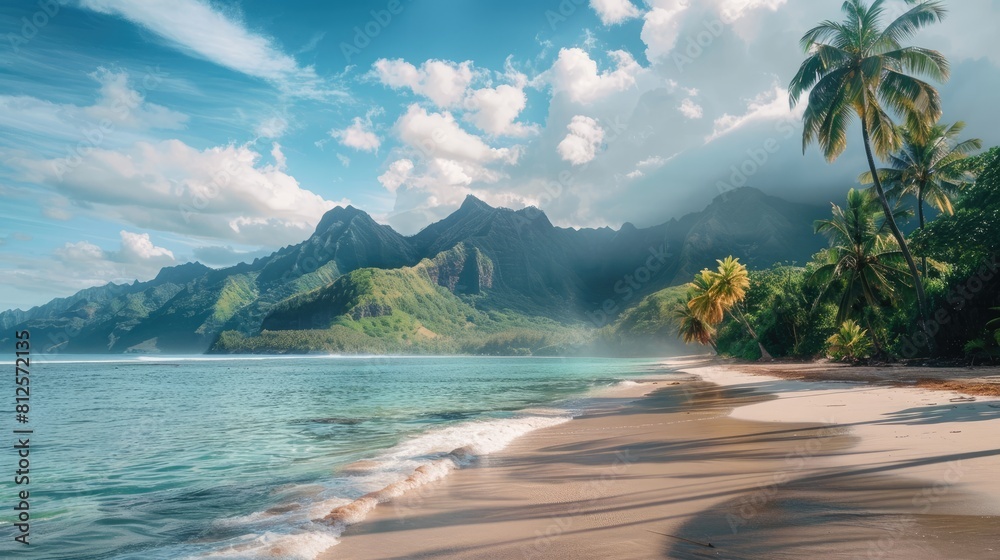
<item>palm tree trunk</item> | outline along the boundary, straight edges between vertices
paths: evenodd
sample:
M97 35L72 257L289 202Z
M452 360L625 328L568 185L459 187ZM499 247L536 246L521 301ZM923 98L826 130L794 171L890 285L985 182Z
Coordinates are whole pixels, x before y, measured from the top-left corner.
M773 356L769 353L760 341L758 336L743 312L740 306L738 304L733 306L733 309L739 314L734 316L744 327L758 345L761 353L760 361L772 361L774 360Z
M871 337L874 344L875 354L877 356L881 356L882 352L882 349L878 339L877 332L873 327L870 318L866 312L865 319L869 333L871 333Z
M925 292L920 274L906 241L894 219L892 211L885 193L875 164L867 121L861 117L864 144L867 158L873 179L875 188L884 212L886 220L894 237L898 243L912 275L916 292L919 313L921 318L921 327L928 339L929 351L934 352L934 339L929 329Z
M922 181L918 188L918 205L919 227L922 231L925 226L924 201L924 194L926 181ZM927 260L926 256L922 256L922 273L925 278L927 275Z

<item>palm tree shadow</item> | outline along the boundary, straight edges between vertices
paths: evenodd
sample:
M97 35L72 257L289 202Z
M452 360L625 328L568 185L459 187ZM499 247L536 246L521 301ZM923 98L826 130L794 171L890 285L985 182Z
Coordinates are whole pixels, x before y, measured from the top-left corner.
M937 424L951 422L976 422L1000 419L1000 409L992 407L989 403L955 404L947 404L917 407L910 408L886 414L887 419L876 421L875 424L893 424L914 425Z

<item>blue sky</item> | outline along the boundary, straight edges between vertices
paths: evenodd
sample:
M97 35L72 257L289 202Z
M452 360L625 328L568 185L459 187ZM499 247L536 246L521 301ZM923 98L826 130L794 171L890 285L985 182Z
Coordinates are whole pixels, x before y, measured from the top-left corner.
M92 285L152 278L160 267L197 259L211 266L230 265L305 239L328 208L351 203L408 235L453 211L469 193L498 206L539 205L558 226L652 225L702 207L728 185L750 184L778 196L817 203L840 199L864 165L856 142L837 163L828 166L814 149L802 155L798 112L788 108L786 86L802 57L796 40L820 19L840 17L835 0L548 0L534 1L384 0L351 2L151 0L17 0L0 6L0 308L29 307ZM994 107L1000 60L992 35L1000 22L998 0L951 1L948 21L920 33L916 42L943 51L953 63L953 78L941 87L948 120L967 120L967 134L1000 144L1000 117Z

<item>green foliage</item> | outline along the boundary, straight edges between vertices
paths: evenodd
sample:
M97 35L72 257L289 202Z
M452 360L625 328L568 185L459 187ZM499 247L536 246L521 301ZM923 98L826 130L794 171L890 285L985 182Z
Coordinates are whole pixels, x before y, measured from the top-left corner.
M811 269L788 266L777 266L773 268L750 272L750 283L745 304L747 318L755 327L761 342L775 357L811 358L821 353L825 347L826 333L833 331L835 307L830 304L813 305L819 290L806 281L811 274ZM721 326L718 338L718 346L720 353L744 359L758 359L760 355L759 347L742 326L730 320Z
M848 321L843 323L838 331L827 340L828 345L827 352L829 357L836 360L855 362L865 358L869 357L872 346L867 332L856 321Z
M956 203L954 216L942 215L913 236L913 246L918 253L956 266L955 275L962 277L968 276L985 261L1000 253L1000 164L1000 147L995 147L985 154L972 158L969 166L979 173L975 184L965 189Z
M835 298L838 303L837 323L842 323L851 318L858 318L866 307L873 308L881 307L898 298L899 288L905 285L908 276L898 244L886 231L886 222L879 201L868 192L851 189L848 194L848 202L845 208L833 204L832 219L816 221L816 232L828 235L831 247L822 254L824 260L809 279L821 287L820 300Z
M934 1L921 2L890 22L885 22L886 8L882 0L877 0L869 5L860 0L848 0L843 4L844 22L824 21L805 34L800 41L808 56L789 86L790 99L793 106L808 92L808 105L804 114L803 148L816 141L829 161L835 160L847 147L847 131L856 118L861 118L866 140L869 136L876 155L883 157L900 147L900 137L888 111L896 110L914 130L921 124L937 121L942 112L940 94L928 83L909 75L916 73L942 82L949 74L948 63L942 54L934 50L903 46L903 42L928 24L941 20L946 12L942 2Z
M232 276L226 279L225 284L213 308L212 320L218 323L224 323L234 316L239 310L253 302L259 296L254 276L243 274L242 275Z
M456 353L503 355L552 354L582 344L583 339L575 329L546 318L532 317L505 310L478 311L473 305L433 282L440 272L456 261L464 262L469 254L463 245L432 259L425 260L413 267L397 269L360 269L340 277L328 285L288 299L276 305L265 319L263 331L255 336L244 336L234 332L223 332L213 348L214 352L293 353L323 352L346 353L401 353L405 354ZM480 253L475 251L475 265L488 268Z
M675 286L666 288L645 297L637 304L624 310L614 322L598 330L595 335L594 346L597 353L604 355L665 355L687 351L681 343L672 344L676 337L676 322L673 314L676 304L680 299L686 302L687 286Z
M960 121L952 125L937 124L915 130L905 127L900 128L900 135L903 140L902 149L889 156L889 167L877 170L889 197L898 200L910 195L916 199L921 228L925 227L924 202L928 203L942 213L950 215L954 213L953 199L965 187L975 181L975 175L968 170L966 160L969 154L982 147L982 141L975 139L958 142L957 137L965 129L965 123ZM867 172L860 178L865 184L873 182L871 172Z

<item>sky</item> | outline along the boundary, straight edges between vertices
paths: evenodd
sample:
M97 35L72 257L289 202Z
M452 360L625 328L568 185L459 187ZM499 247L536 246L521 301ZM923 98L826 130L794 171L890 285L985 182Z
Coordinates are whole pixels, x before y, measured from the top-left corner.
M814 146L802 153L800 105L791 109L787 86L804 57L797 40L815 23L841 17L838 0L382 0L342 2L234 0L6 0L0 11L0 309L27 308L99 284L151 280L160 268L196 260L216 268L251 260L307 238L326 211L349 203L407 235L453 212L470 193L497 207L537 206L562 227L651 226L702 208L722 192L745 184L793 201L823 204L842 199L865 166L858 130L844 155L828 164ZM1000 0L951 0L947 20L919 32L912 42L942 51L952 63L952 78L940 86L947 122L965 120L967 136L999 145L1000 52L993 36L1000 25ZM902 13L903 0L889 0L888 14Z

